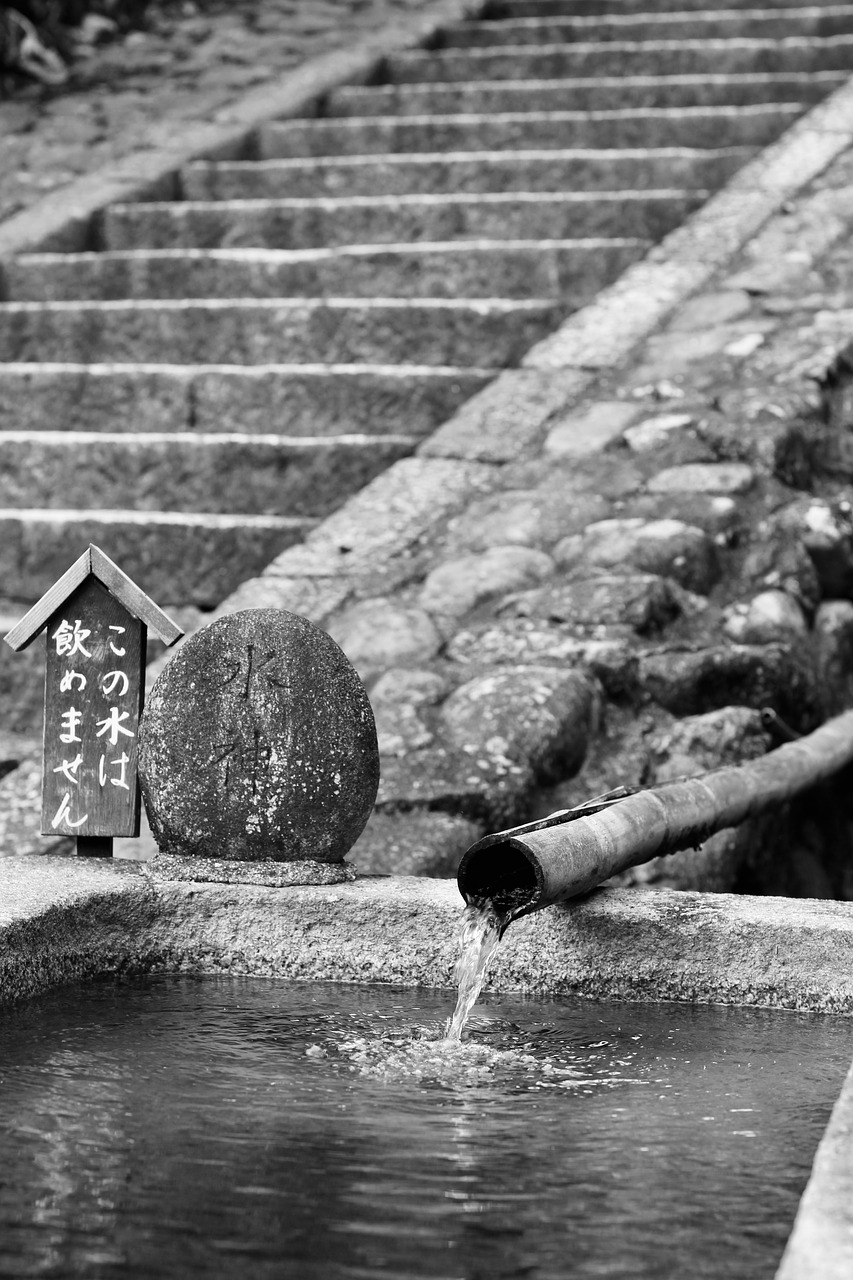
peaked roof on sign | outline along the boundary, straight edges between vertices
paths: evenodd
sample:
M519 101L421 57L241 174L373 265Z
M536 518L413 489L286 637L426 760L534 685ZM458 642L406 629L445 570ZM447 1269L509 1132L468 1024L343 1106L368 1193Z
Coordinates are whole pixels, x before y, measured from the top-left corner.
M41 631L54 613L91 574L133 615L140 620L167 646L174 644L185 632L171 619L97 546L90 544L88 548L40 599L3 639L14 651L24 649Z

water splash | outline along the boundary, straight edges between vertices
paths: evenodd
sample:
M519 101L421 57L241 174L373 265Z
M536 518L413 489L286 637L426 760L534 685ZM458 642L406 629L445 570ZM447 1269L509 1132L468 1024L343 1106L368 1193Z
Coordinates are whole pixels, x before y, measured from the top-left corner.
M499 944L505 919L505 915L499 914L491 900L481 903L471 902L466 906L459 942L459 954L455 971L455 977L459 987L456 1009L446 1025L446 1040L459 1043L472 1009L482 989L489 963L496 951Z
M462 1042L444 1038L444 1026L416 1029L409 1039L360 1037L343 1042L327 1056L337 1057L355 1074L387 1082L414 1081L454 1088L505 1081L535 1081L543 1070L541 1060L523 1047L481 1044L466 1040ZM311 1046L316 1057L319 1046Z

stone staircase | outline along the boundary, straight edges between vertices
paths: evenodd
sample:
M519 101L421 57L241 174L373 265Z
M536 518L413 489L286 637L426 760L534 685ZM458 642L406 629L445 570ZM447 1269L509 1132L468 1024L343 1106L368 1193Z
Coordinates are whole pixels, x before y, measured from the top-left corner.
M90 541L97 542L165 607L211 608L395 459L409 453L465 400L666 234L813 103L845 81L853 64L853 5L738 7L714 11L684 0L649 14L637 0L492 0L479 20L446 29L435 46L388 58L377 84L340 88L319 104L316 117L271 122L257 133L244 160L193 163L177 176L173 201L111 205L92 228L90 253L26 255L3 265L0 318L0 608L14 621ZM0 699L11 727L26 728L37 718L38 688L4 660L0 668Z

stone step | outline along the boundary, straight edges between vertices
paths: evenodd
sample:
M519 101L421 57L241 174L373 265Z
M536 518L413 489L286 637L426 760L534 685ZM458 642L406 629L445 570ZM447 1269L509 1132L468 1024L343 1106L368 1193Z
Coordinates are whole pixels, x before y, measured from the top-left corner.
M278 121L262 126L258 134L259 160L340 155L355 155L534 149L599 148L724 147L765 145L798 117L804 108L797 102L711 107L618 109L599 111L516 112L446 116L351 117Z
M0 432L0 508L22 507L112 509L206 513L234 513L282 517L324 517L393 462L413 452L418 438L404 435L296 438L270 434L186 432L157 433L16 430Z
M644 41L664 38L670 40L708 37L712 39L757 38L783 39L790 36L827 38L850 33L853 28L853 5L836 5L818 7L718 9L607 14L588 16L519 17L506 20L467 22L444 29L437 43L440 48L470 48L492 46L544 45L565 42L620 40Z
M271 200L134 204L113 205L105 211L103 227L106 248L115 250L176 248L259 247L279 249L460 240L556 239L615 236L657 239L678 224L709 195L705 190L532 193L330 199L325 201Z
M753 147L735 147L712 150L684 146L662 148L560 149L391 155L378 157L315 158L192 164L182 171L181 180L184 198L195 201L258 198L314 198L318 197L474 193L663 188L714 188L723 184L757 149Z
M414 84L342 87L325 99L324 117L479 114L586 110L593 111L663 107L674 108L729 105L749 105L779 101L816 102L848 80L848 70L798 72L686 75L577 77L573 79L479 81L442 84Z
M7 296L15 301L114 300L133 298L276 298L288 296L483 297L566 299L578 307L651 247L649 240L637 238L589 238L576 240L508 241L455 241L383 246L349 246L334 250L185 249L22 256L6 264Z
M385 434L404 433L421 437L431 432L498 373L497 369L407 365L327 365L193 366L142 364L24 364L0 364L0 429L110 431L120 428L129 432L232 431L266 433L272 430L290 435Z
M257 574L286 548L302 540L315 522L304 518L94 510L0 509L0 578L6 598L27 603L35 601L65 572L71 560L93 542L100 547L140 586L163 605L194 605L200 608L213 608L243 581Z
M199 301L140 301L93 303L9 303L0 305L0 362L92 362L141 360L185 364L216 363L268 364L272 362L392 363L453 364L500 367L516 363L528 348L558 322L562 311L550 300L452 300L337 299L217 300Z
M649 12L649 0L490 0L481 14L482 21L493 21L543 17L584 16L603 16L627 14L644 14ZM667 0L666 4L657 7L673 13L709 9L708 0ZM758 4L753 0L727 0L722 7L726 10L745 9L767 9L767 4ZM804 8L803 0L773 0L772 8L783 10ZM808 8L834 8L837 0L818 0Z
M430 52L420 50L403 52L389 57L384 64L385 79L400 84L554 79L575 76L644 76L697 74L768 73L848 70L853 64L853 36L843 35L829 38L791 37L780 41L767 39L620 41L487 48Z

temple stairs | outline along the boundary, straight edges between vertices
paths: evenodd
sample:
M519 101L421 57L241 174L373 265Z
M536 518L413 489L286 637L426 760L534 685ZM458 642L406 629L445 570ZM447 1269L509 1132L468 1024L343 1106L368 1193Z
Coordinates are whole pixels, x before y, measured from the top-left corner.
M173 200L109 206L91 229L90 252L27 255L3 265L0 323L0 617L15 621L91 540L101 546L163 606L210 609L392 461L409 453L463 402L678 224L815 102L844 82L853 63L853 5L704 8L693 0L650 6L642 0L492 0L478 20L447 28L431 47L390 57L372 85L341 87L318 104L314 117L273 121L257 131L240 161L192 163L176 176ZM6 693L7 662L0 669L0 704L12 708Z

